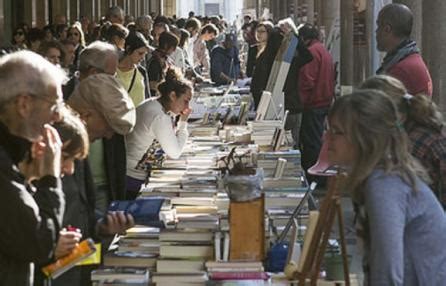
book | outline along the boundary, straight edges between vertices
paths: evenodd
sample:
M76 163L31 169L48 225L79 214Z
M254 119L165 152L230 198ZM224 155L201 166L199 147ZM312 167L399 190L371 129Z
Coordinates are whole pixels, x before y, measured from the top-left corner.
M159 259L156 264L156 268L157 272L162 273L185 273L204 272L204 260L192 260L170 259Z
M126 282L134 282L132 283L141 282L148 282L149 278L149 272L146 268L142 268L119 267L115 268L108 268L96 269L91 272L91 281L103 281L112 282L116 280L126 280Z
M50 277L54 279L58 277L73 267L78 263L87 258L96 251L93 239L88 238L79 243L72 251L71 253L57 260L53 263L46 266L41 269L44 274L48 277Z
M163 203L165 199L160 197L144 197L146 198L141 198L131 201L112 201L108 207L108 211L123 211L132 215L136 224L154 226L159 227L163 227L163 224L159 217L159 213Z
M214 198L200 197L175 197L171 199L171 204L174 205L180 205L199 206L214 206L215 204L215 200Z
M115 252L113 253L108 253L104 255L104 266L113 267L140 267L153 268L156 264L156 260L158 256L157 254L144 253L138 252Z
M194 241L211 242L213 238L213 233L208 231L163 231L160 233L159 240L162 242L166 242L171 241L169 242L178 241Z
M208 261L205 265L208 272L263 272L264 268L261 262L234 262L212 261Z
M160 245L160 256L163 258L181 258L188 259L201 258L212 259L214 250L212 245L196 245L174 244L167 245Z
M208 277L206 272L183 273L179 274L165 273L160 273L156 272L158 273L154 273L152 278L152 282L157 284L162 283L168 283L164 285L171 285L181 283L203 283L202 286L208 279Z
M265 272L211 272L209 275L212 280L267 280L271 277Z

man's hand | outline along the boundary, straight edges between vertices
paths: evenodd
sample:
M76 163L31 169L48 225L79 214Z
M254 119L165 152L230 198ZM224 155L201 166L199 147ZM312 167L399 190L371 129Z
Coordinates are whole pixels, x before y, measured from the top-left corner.
M31 157L29 161L23 161L19 163L19 167L23 175L29 180L38 179L48 175L56 177L60 177L61 173L61 154L62 144L58 133L55 128L47 124L44 128L44 133L41 140L36 142L33 142L30 151Z
M121 211L111 212L107 214L105 219L101 219L97 224L97 230L98 234L103 235L111 235L124 233L128 229L135 225L133 217L129 214L125 214L125 213Z
M55 258L58 259L67 255L77 246L82 236L83 235L79 232L75 231L67 231L66 229L62 229L59 233L59 239L58 239L55 251Z

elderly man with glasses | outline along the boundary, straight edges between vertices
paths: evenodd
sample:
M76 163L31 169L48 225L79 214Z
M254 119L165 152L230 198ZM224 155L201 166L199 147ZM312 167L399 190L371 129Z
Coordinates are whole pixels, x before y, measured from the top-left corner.
M0 85L2 89L0 96L0 225L2 232L0 236L0 282L5 285L31 285L33 264L48 261L52 257L60 227L65 204L60 182L61 162L61 142L57 132L48 124L60 120L63 103L62 98L61 85L65 77L62 71L39 55L28 51L20 51L0 58ZM20 170L31 170L41 178L32 185L28 184Z

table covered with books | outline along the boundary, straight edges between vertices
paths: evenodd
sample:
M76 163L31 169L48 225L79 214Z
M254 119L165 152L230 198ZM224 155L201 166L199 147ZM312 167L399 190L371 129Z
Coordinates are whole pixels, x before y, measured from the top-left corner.
M269 272L268 252L281 234L309 187L300 164L300 152L289 147L292 140L284 130L284 122L280 120L266 120L248 121L248 107L240 108L241 97L232 96L228 93L225 98L218 99L202 98L203 108L200 119L189 124L190 139L180 159L163 158L158 165L152 167L146 184L142 185L141 195L137 199L143 211L144 205L150 201L159 203L160 208L155 216L128 230L126 234L117 237L103 259L101 267L91 273L92 283L99 285L293 285L284 275ZM231 232L230 209L231 203L226 181L230 169L235 165L261 170L261 191L252 201L262 199L261 212L256 220L250 213L239 219L248 226L255 224L261 225L262 231L256 235L261 237L261 256L250 253L239 253L244 246L260 242L251 234L232 242ZM304 235L309 211L305 200L299 213L294 231L286 234L285 241L294 235L293 240L301 241ZM220 120L226 113L233 113L230 100L236 100L238 108L230 125L228 120ZM239 250L234 250L235 244L239 244ZM231 109L224 111L222 107Z

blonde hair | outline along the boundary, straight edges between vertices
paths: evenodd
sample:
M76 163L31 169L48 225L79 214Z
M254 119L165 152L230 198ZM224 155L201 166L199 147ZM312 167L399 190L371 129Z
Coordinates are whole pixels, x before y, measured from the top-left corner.
M360 88L374 89L382 91L390 96L392 100L396 105L400 113L406 117L406 124L416 123L424 127L440 131L444 126L444 122L440 111L435 103L427 96L423 94L409 95L408 96L407 91L402 82L395 78L387 75L377 75L369 78L363 82Z
M348 178L347 187L351 192L354 200L362 203L363 199L360 189L363 184L375 169L381 169L388 173L394 173L398 175L416 191L416 176L427 180L427 176L424 170L412 156L408 149L408 138L401 125L399 115L394 104L389 96L378 90L371 90L364 89L342 97L336 100L329 113L329 122L335 121L342 126L347 140L353 144L355 155Z

